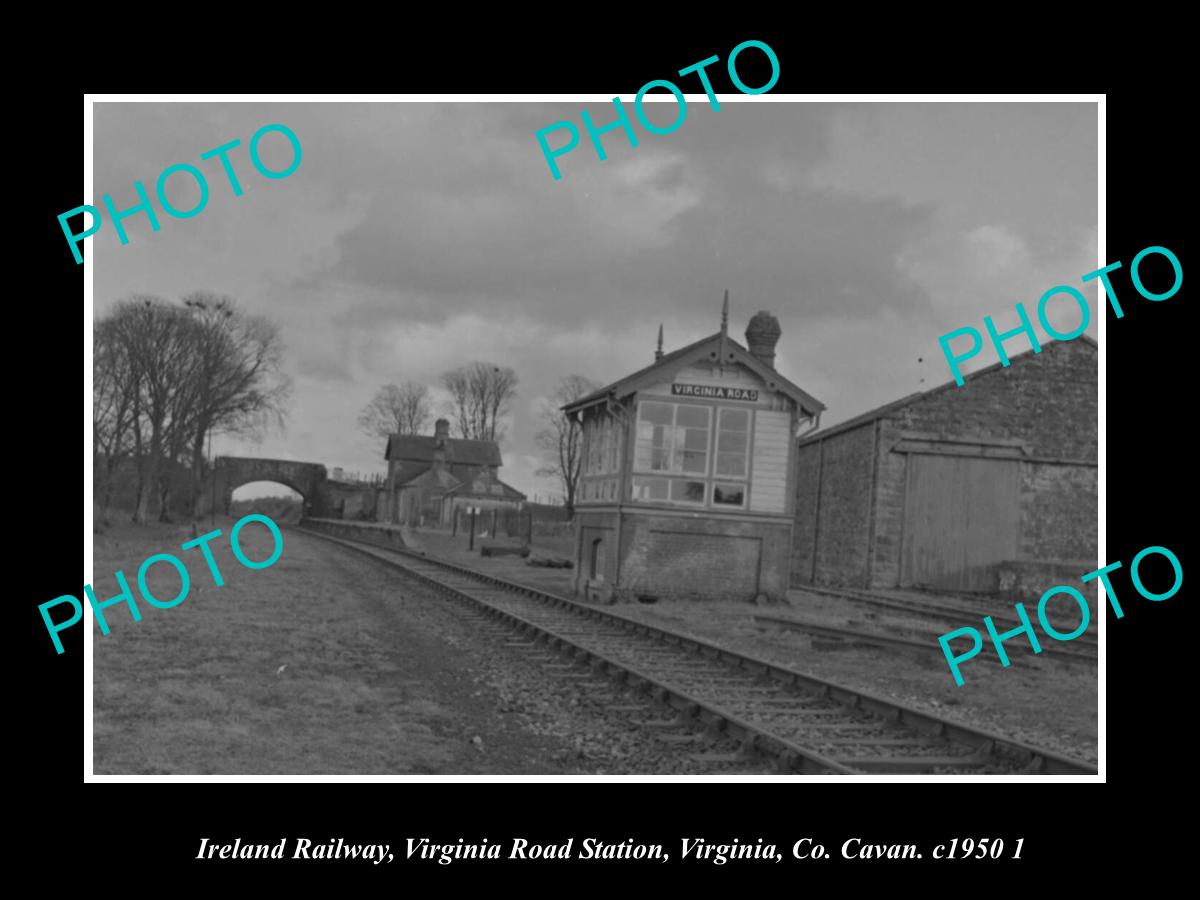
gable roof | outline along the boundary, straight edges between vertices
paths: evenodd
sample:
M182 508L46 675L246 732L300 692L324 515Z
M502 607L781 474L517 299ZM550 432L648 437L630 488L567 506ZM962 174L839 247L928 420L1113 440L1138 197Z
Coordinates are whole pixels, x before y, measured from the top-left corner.
M400 487L429 484L426 474L434 471L434 464L409 461L399 463L393 473L395 486ZM443 486L452 486L469 482L483 472L490 472L489 467L473 466L462 464L448 464L443 467L439 482Z
M398 488L416 487L427 487L451 490L461 485L461 481L452 473L443 469L437 470L431 467L424 469L405 480L396 484Z
M764 380L769 389L777 390L794 400L806 414L814 416L825 409L824 405L757 358L733 338L724 336L726 358L721 361L719 348L722 340L722 332L716 333L665 355L661 359L642 369L560 408L568 415L602 401L609 396L620 398L657 382L672 372L692 362L736 362L745 366Z
M526 495L490 474L490 470L482 469L469 473L428 467L412 472L411 477L396 485L398 489L421 488L440 490L447 496L480 497L499 498L511 500L526 500Z
M514 500L526 500L526 495L498 479L490 479L485 482L477 478L469 482L463 482L448 490L448 494L464 497L484 497Z
M492 441L446 438L445 442L446 462L452 465L487 466L501 466L502 462L498 444ZM385 459L427 463L432 463L437 440L436 436L401 435L395 434L389 436L385 450Z
M959 387L953 379L945 383L924 391L914 392L892 402L863 413L837 425L807 435L799 441L797 446L804 446L810 443L851 430L857 427L884 417L897 410L938 393ZM1036 352L1032 349L1010 357L1008 367L998 362L972 373L963 376L964 386L969 382L1004 368L1009 368L1015 363L1033 356ZM1099 349L1096 340L1087 335L1082 335L1078 338L1069 340L1057 340L1041 345L1041 352L1052 351L1059 346L1080 341L1094 349Z

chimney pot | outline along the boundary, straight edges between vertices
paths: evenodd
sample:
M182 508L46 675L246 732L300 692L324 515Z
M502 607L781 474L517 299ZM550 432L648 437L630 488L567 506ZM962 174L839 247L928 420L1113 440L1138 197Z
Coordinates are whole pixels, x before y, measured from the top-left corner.
M749 352L770 368L774 370L775 348L782 332L778 319L769 312L760 310L750 321L745 332Z
M432 457L432 468L436 473L444 470L446 466L446 444L448 437L449 422L443 418L439 418L435 423L435 442Z

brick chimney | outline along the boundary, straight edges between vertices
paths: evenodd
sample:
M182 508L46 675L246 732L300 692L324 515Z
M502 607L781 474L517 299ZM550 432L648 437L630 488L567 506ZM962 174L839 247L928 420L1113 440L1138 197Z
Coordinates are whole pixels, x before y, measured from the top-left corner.
M435 442L432 457L432 468L436 471L443 471L446 465L446 443L449 437L449 422L444 418L439 418L435 423Z
M770 312L760 311L750 320L745 333L749 352L770 368L774 370L775 348L782 332L778 320Z

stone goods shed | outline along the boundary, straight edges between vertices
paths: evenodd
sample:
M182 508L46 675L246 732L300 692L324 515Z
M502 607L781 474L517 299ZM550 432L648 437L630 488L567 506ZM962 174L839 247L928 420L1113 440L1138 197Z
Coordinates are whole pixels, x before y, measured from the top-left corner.
M1089 337L1043 345L1041 353L1030 351L966 377L963 387L949 384L912 395L800 440L798 447L791 585L818 585L867 588L921 587L951 592L1041 593L1047 584L1072 583L1097 565L1097 345Z

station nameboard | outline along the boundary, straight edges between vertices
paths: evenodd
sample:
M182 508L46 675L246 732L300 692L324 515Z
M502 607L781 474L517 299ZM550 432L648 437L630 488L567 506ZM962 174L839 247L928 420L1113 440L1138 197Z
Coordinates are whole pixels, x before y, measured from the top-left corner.
M714 399L747 401L754 402L758 400L758 391L753 389L719 386L687 384L672 384L672 395Z

